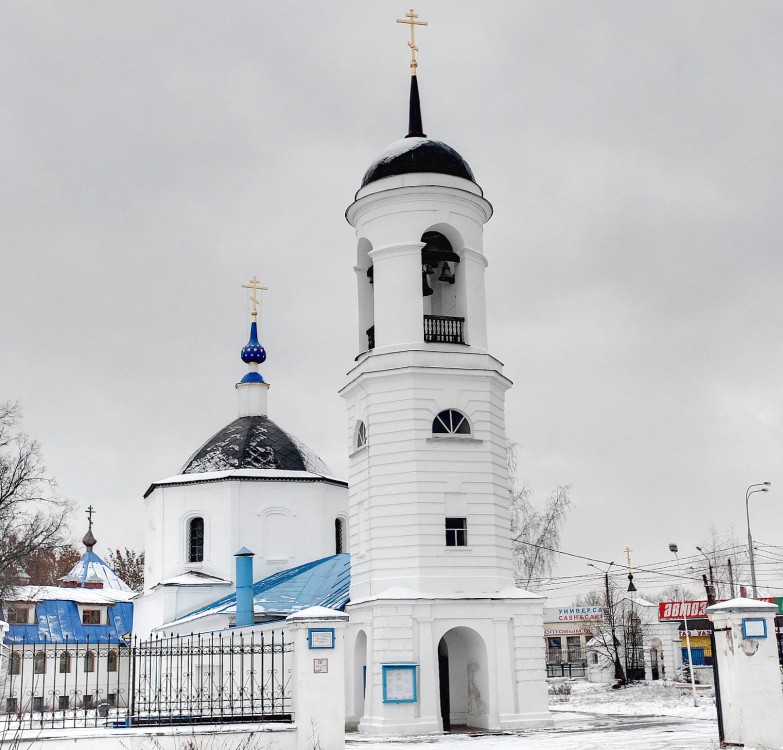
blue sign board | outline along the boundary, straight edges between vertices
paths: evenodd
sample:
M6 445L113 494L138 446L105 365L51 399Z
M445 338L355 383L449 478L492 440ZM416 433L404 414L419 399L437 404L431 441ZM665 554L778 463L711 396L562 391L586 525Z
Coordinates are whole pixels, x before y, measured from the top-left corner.
M308 645L310 649L334 649L334 634L335 632L333 628L310 628L308 631Z
M418 698L417 691L417 664L407 663L382 664L383 703L404 703L417 702Z

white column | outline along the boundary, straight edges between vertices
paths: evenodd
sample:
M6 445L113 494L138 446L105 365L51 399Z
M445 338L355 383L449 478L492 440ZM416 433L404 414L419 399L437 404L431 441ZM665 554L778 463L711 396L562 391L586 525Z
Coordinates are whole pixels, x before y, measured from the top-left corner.
M293 644L292 699L297 732L297 750L311 750L316 747L325 750L339 750L345 747L345 633L348 614L321 607L311 607L286 618L286 631ZM313 647L324 643L324 636L328 637L328 631L333 631L332 648Z
M421 249L425 243L417 242L407 244L389 245L372 250L369 254L373 261L374 271L374 296L376 348L398 344L419 343L423 341L423 310Z
M780 747L783 743L783 696L774 623L777 608L774 604L746 599L734 599L708 608L707 613L714 626L720 686L720 694L723 711L725 741L749 746Z
M467 330L466 335L466 342L471 346L486 350L487 346L487 329L484 272L487 265L487 260L483 254L470 248L465 247L461 251L462 259L460 271L464 278L464 289L459 291L464 297L464 303Z

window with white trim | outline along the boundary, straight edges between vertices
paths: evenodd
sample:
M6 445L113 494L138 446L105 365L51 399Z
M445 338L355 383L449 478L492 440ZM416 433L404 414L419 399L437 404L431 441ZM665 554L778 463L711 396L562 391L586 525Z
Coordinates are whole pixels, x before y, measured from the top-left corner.
M367 429L365 424L363 421L359 421L356 429L356 433L355 448L358 449L364 447L367 443Z
M204 557L205 526L203 517L198 516L190 519L187 524L187 562L203 562Z
M446 517L445 523L446 547L467 546L467 518Z
M439 413L433 421L432 428L433 435L471 435L471 430L470 425L466 417L459 411L452 409L448 409Z

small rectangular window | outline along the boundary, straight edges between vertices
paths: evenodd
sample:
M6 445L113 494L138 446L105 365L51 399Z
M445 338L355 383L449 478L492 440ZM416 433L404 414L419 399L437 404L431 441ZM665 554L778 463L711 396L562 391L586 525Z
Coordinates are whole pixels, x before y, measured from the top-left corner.
M44 708L44 700L42 696L34 696L32 702L32 710L35 712L43 712Z
M9 624L29 624L29 616L30 608L25 606L15 605L7 605L6 619Z
M18 700L16 697L6 698L6 713L11 714L18 712Z
M69 707L69 696L58 696L58 710L67 710Z
M101 625L101 609L84 609L82 612L82 623L88 625Z
M467 518L446 518L445 521L446 546L452 547L455 546L467 546Z

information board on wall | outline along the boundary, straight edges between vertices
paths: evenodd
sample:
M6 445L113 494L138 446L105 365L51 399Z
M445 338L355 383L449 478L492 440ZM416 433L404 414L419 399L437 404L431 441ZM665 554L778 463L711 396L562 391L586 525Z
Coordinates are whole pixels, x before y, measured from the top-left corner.
M397 667L384 665L384 700L387 702L411 702L416 700L416 693L415 678L416 672L415 667L409 666L401 666Z

